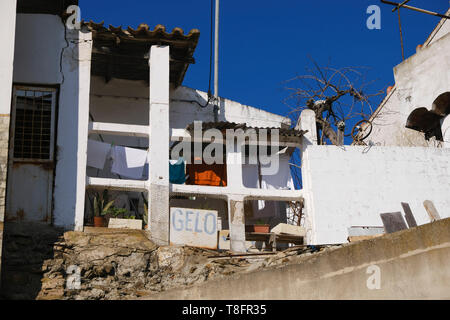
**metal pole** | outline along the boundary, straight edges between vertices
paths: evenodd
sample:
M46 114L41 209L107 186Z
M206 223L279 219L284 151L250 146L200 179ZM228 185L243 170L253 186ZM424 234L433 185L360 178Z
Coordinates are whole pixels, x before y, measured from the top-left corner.
M394 8L393 10L392 8L392 12L396 12L394 11L398 10L403 6L409 2L411 0L407 0L403 1L400 5L399 3L399 6Z
M402 61L404 61L405 60L404 47L403 39L402 28L400 12L400 9L398 9L398 16L399 26L400 34L400 38L402 53Z
M219 98L219 22L220 4L220 0L216 0L215 13L215 56L214 83L214 93L216 101L217 102Z
M443 18L450 19L450 16L445 15L430 11L422 9L407 5L402 5L401 7L404 8L416 11L423 13L428 14L439 17ZM400 7L401 4L402 3L397 3L389 1L383 0L381 0L382 3L392 5L398 7Z

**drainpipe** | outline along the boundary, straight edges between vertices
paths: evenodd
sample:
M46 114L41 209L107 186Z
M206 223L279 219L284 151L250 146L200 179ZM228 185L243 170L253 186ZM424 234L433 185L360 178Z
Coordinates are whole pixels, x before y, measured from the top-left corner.
M214 101L215 99L214 108L214 121L216 122L218 121L219 103L220 105L219 96L219 28L220 6L220 0L216 0L215 11L215 55L214 62L215 60L214 75Z

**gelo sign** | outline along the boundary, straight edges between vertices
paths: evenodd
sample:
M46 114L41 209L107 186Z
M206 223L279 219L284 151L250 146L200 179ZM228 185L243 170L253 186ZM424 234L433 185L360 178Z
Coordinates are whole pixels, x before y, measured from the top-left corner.
M217 211L182 208L171 208L170 215L170 243L173 245L185 245L213 249L217 249L218 241L218 226L217 228L218 215Z

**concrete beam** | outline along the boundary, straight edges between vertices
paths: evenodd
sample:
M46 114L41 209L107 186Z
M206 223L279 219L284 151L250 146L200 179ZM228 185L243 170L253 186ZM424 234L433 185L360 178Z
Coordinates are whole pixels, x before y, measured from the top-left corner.
M86 181L86 186L89 188L100 188L113 190L117 191L134 192L144 192L148 190L148 184L146 181L130 180L109 179L103 178L96 178L88 177Z
M123 124L107 123L93 122L89 122L89 134L114 135L132 137L141 137L145 138L149 136L148 126L133 125Z
M170 187L170 191L172 195L199 195L219 199L228 199L228 197L242 197L246 200L257 200L280 201L297 201L303 197L303 190L276 190L249 188L243 187L241 188L230 185L226 187L219 187L195 185L180 185L172 184Z

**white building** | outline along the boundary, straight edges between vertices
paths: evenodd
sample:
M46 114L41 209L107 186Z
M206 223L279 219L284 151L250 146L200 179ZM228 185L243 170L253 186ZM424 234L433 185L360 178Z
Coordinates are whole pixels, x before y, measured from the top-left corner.
M0 159L3 178L3 197L0 221L7 221L48 223L71 230L82 230L92 217L86 190L107 189L128 193L126 200L134 202L136 212L143 208L141 193L149 200L149 226L153 239L160 244L169 244L169 208L174 205L202 207L208 203L218 211L224 225L228 225L231 235L231 249L238 252L245 251L245 215L246 201L268 200L279 202L264 217L276 217L272 224L286 219L286 208L281 204L286 201L299 201L303 193L286 184L284 190L261 189L256 184L246 185L242 165L235 165L229 160L226 165L226 187L169 183L170 150L174 143L191 136L186 129L196 121L202 121L215 128L280 128L280 142L277 148L284 151L281 171L289 171L289 154L299 145L304 132L290 129L290 119L226 99L219 99L217 114L212 104L205 106L208 100L207 93L181 86L190 64L194 63L194 53L201 33L195 29L186 34L177 27L169 34L161 24L152 29L145 25L125 29L93 23L82 23L79 28L68 28L65 19L71 14L65 14L68 5L76 5L78 1L2 0L0 5L2 49L0 63L0 105L3 155ZM123 179L104 170L97 170L87 167L87 153L88 139L99 140L112 145L149 150L149 176L139 180ZM227 160L245 158L241 148L226 151Z
M388 93L386 97L372 116L373 130L368 139L373 144L384 146L419 146L450 147L450 120L448 116L450 112L450 20L443 18L437 25L423 45L417 46L417 53L407 59L394 68L395 84ZM450 15L450 9L446 14Z

